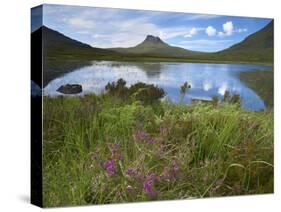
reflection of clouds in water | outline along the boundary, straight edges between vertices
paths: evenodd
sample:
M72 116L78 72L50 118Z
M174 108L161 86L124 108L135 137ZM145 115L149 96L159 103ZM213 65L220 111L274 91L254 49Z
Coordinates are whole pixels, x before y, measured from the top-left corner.
M188 103L193 98L209 99L215 95L223 95L227 89L231 92L239 93L245 101L243 104L247 107L260 109L264 107L264 105L260 98L250 89L239 80L234 73L244 70L262 69L264 66L230 64L216 64L184 63L160 63L126 62L94 61L92 66L81 68L65 75L50 82L44 89L44 95L52 95L50 96L63 95L55 91L61 86L68 83L73 84L81 84L83 88L83 93L81 95L94 92L99 93L103 91L107 83L115 81L122 77L126 81L128 86L140 82L158 85L158 86L163 88L167 93L167 98L176 101L180 100L180 94L179 90L181 85L187 81L191 86L186 95L184 101ZM251 103L247 103L247 99L251 99Z
M206 91L210 91L208 90L212 89L213 86L211 82L207 81L204 81L203 84L203 89Z
M223 84L219 87L218 92L218 94L223 95L224 95L227 89L228 88L226 83L221 83Z

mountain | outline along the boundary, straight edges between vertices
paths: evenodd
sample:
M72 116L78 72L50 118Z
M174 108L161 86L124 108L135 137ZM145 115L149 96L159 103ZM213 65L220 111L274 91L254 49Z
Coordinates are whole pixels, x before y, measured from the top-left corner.
M252 34L247 37L241 42L230 47L222 51L215 53L215 55L225 60L254 61L252 62L257 61L257 62L261 61L266 62L273 62L274 42L274 24L272 20L270 23L260 30Z
M128 55L128 54L132 55L162 57L182 57L180 58L186 57L193 56L201 54L200 52L195 51L191 51L183 48L172 46L168 44L163 41L158 37L151 35L147 35L147 36L144 41L137 45L133 47L125 48L110 48L110 50L113 50L120 53Z
M38 61L43 57L44 68L43 75L43 86L47 85L51 80L56 78L65 73L70 72L78 68L83 66L90 65L92 60L109 57L107 55L113 56L118 54L116 52L104 49L91 47L90 45L77 41L66 36L61 33L51 29L45 26L43 26L31 33L31 41L32 71L41 67ZM32 73L32 80L39 85L41 85L41 74L36 72Z
M95 48L89 45L70 38L61 33L51 29L45 26L42 26L39 30L40 31L41 29L43 36L43 42L44 50L47 55L51 54L55 54L55 56L64 57L69 57L69 55L79 55L79 58L84 57L92 57L96 55L116 54L115 52L104 49L99 48ZM38 29L37 31L33 32L32 36L37 33L38 33Z

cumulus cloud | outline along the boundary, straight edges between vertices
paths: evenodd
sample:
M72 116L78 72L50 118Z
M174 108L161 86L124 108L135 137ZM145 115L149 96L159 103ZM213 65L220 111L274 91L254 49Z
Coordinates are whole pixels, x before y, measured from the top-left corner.
M232 21L229 21L227 22L222 25L223 31L218 32L218 35L219 37L230 36L232 35L234 31L234 27Z
M234 27L232 22L230 21L227 22L223 24L223 28L225 35L228 35L229 36L233 34L233 31Z
M218 32L218 35L219 37L230 36L234 33L240 33L247 32L247 28L239 28L235 29L233 24L232 21L229 21L227 22L222 25L223 27L223 31Z
M208 26L205 31L208 36L212 36L216 35L216 29L214 27L210 26Z
M184 37L188 37L191 38L192 36L197 34L198 33L198 29L193 27Z

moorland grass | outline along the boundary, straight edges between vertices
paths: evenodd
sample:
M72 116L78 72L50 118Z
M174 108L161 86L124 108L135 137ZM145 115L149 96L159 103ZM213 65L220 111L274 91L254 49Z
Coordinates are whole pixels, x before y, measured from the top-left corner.
M269 193L273 193L273 114L269 111L254 112L241 109L238 105L224 102L214 105L206 103L198 103L190 105L176 104L166 101L143 102L127 96L125 99L118 96L106 93L98 95L93 94L80 97L60 97L54 98L44 97L44 102L43 185L43 198L45 207L73 205L115 203L155 200L180 199Z

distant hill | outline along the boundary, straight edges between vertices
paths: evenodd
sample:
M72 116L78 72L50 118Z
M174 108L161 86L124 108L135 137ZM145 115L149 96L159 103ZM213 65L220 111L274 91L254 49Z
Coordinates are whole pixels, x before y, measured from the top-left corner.
M110 50L113 50L120 53L128 55L128 54L146 56L154 56L161 57L159 56L166 57L184 57L193 56L201 54L200 52L195 51L191 51L183 48L172 46L168 44L163 41L158 37L151 35L147 35L147 36L144 41L137 45L133 47L125 48L110 48Z
M274 42L274 24L272 20L270 23L260 30L252 34L247 37L241 42L232 46L231 47L219 52L215 53L216 56L220 58L225 60L244 61L256 61L273 62Z
M87 44L77 41L66 36L61 33L51 29L45 26L42 26L31 34L31 41L33 48L40 48L40 45L43 46L43 61L44 65L43 78L43 87L50 81L67 72L71 72L73 70L83 66L90 65L90 61L101 58L105 58L109 55L117 55L117 53L113 51L108 50L99 48L94 48ZM38 83L39 81L39 76L35 76L37 77L33 77L35 82ZM33 54L33 58L38 58L35 60L39 60L38 55ZM31 52L35 52L38 50L34 50Z
M116 54L115 52L104 49L99 48L95 48L89 45L70 38L66 36L61 33L51 29L45 26L42 26L39 30L42 30L43 36L43 42L44 50L47 55L48 56L52 54L55 54L55 56L64 57L68 58L73 56L79 54L79 58L83 57L84 58L88 58L88 57L92 58L93 56L98 55ZM38 29L37 31L36 31L31 34L35 34L38 33Z

